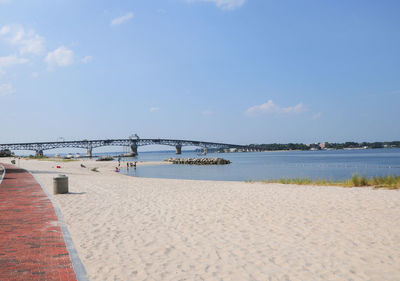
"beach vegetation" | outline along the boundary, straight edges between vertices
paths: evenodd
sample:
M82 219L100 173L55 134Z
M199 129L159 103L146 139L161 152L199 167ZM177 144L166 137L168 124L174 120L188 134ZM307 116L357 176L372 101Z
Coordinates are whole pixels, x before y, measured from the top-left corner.
M45 156L35 156L31 155L27 157L23 157L24 159L29 160L49 161L56 162L64 162L62 163L69 162L73 162L78 161L77 159L63 158L52 158Z
M32 159L34 159L45 160L50 158L44 155L30 155L28 156L23 158Z
M8 149L2 149L4 150L0 150L0 157L10 157L14 156L14 153Z
M68 158L63 159L55 158L47 158L45 159L37 159L40 161L46 161L61 162L65 163L68 162L75 162L79 160L74 159L66 159Z
M350 179L337 181L333 180L323 179L297 178L283 178L275 180L262 180L257 182L268 183L279 183L283 184L306 185L329 186L355 187L368 187L377 188L396 189L400 189L400 176L394 176L390 175L378 177L372 177L372 178L355 174ZM254 183L258 181L248 180L247 179L246 183Z
M96 167L95 167L90 170L94 172L99 172L98 168Z

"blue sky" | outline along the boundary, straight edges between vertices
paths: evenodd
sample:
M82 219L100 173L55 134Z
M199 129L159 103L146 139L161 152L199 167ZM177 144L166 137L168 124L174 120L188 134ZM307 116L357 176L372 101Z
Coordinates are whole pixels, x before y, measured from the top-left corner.
M244 144L254 143L293 142L391 141L400 139L400 30L400 1L279 1L257 0L198 0L120 1L0 0L0 143L56 140L61 137L70 140L106 138L125 138L134 133L143 138L178 138Z

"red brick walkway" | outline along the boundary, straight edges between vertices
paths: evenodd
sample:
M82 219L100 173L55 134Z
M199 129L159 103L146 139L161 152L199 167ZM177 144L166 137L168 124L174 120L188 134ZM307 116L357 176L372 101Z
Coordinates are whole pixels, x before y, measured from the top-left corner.
M40 186L32 176L27 172L14 166L4 164L6 169L6 173L3 181L0 185L0 281L17 280L76 280L76 278L56 214L51 202Z

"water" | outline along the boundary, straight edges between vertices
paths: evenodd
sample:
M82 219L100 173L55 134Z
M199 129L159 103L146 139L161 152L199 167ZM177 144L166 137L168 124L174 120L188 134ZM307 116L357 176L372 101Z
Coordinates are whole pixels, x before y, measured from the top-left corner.
M220 180L237 181L271 179L290 178L301 178L320 179L341 180L350 178L353 174L357 174L371 177L375 176L400 175L400 149L370 149L368 150L344 150L322 151L291 151L269 152L231 153L210 153L206 156L211 158L218 157L231 160L232 164L217 166L171 165L140 166L136 169L122 169L122 172L132 176L142 177L209 180ZM161 161L170 157L192 158L199 157L195 152L184 152L178 156L171 152L141 152L137 158L131 158L127 161Z

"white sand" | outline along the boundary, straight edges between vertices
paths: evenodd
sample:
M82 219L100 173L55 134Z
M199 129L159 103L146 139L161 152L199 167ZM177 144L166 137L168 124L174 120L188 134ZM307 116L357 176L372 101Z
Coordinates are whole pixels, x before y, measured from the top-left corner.
M113 172L116 163L84 162L88 169L80 168L80 162L62 163L62 169L54 168L57 163L32 160L27 161L21 160L21 166L32 171L38 180L48 191L52 193L52 177L60 171L69 176L71 194L53 196L62 212L80 257L85 265L90 280L380 280L400 280L400 191L374 190L368 188L315 187L272 184L256 184L236 182L196 181L135 178ZM91 167L99 167L100 173L90 172Z

